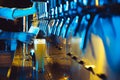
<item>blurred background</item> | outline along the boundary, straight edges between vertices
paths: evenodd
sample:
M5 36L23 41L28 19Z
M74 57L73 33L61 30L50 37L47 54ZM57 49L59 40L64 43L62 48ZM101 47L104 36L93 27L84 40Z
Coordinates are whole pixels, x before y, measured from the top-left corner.
M14 40L0 40L0 79L3 80L120 80L120 71L119 44L120 34L119 36L120 22L120 0L31 0L33 1L27 0L0 0L0 6L8 7L13 8L13 7L20 8L27 8L32 6L33 2L37 2L37 13L27 16L13 20L9 20L0 18L0 29L5 31L16 32L28 32L31 26L38 24L36 27L40 29L35 39L45 40L43 52L39 50L38 55L35 49L34 44L27 44ZM41 57L40 53L44 54L43 61L40 65L38 57ZM39 71L37 67L43 65L43 69ZM30 50L33 49L33 52Z

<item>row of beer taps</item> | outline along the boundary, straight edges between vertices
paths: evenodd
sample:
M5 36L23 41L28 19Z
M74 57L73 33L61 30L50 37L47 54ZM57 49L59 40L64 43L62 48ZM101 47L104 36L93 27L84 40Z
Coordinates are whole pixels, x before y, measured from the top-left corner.
M63 38L69 38L72 34L72 37L78 36L82 38L82 43L80 45L80 49L84 52L86 48L88 41L90 37L90 34L93 28L94 28L94 24L95 24L98 18L108 16L115 15L119 15L120 11L119 9L120 7L120 3L119 5L120 0L89 0L50 0L49 2L48 15L48 19L50 23L50 20L55 20L54 24L51 31L51 34L55 35L60 36Z
M83 53L84 53L87 46L87 44L91 37L90 35L92 31L92 29L96 26L94 26L98 18L102 17L103 18L107 16L116 15L120 15L120 0L45 0L47 1L43 1L41 4L43 3L44 5L44 2L47 7L42 7L39 11L43 10L41 9L46 9L43 11L45 15L39 16L39 20L47 20L48 22L44 24L48 24L49 26L51 23L52 22L53 22L52 27L51 25L49 30L48 28L48 32L47 35L51 36L52 35L64 38L68 38L72 36L72 37L76 37L76 36L81 38L80 48ZM104 80L106 80L107 79L105 75L103 74L97 74L97 76ZM77 58L70 53L66 53L75 60L77 60ZM90 67L86 69L90 71L94 74L96 73L92 71L94 70ZM82 61L78 62L82 65L84 65L84 62ZM100 36L103 40L104 40L104 37ZM40 0L37 1L40 2ZM47 28L49 27L47 26L46 26Z

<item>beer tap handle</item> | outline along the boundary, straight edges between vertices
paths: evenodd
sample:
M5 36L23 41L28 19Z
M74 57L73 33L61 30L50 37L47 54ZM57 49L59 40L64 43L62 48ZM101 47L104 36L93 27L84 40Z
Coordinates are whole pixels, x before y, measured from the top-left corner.
M57 27L55 35L58 36L59 36L62 25L63 25L64 19L63 18L58 22L60 22L58 26Z
M79 32L80 26L80 22L81 24L82 18L84 16L77 15L79 16L78 23L78 24L74 32L73 36L77 36L77 35Z
M85 37L84 35L83 42L82 51L84 52L86 48L89 38L90 38L91 30L95 24L99 16L100 15L92 14L91 15L91 16L89 20L88 19L88 24L86 28Z
M78 24L79 16L75 16L74 18L71 18L69 26L67 28L65 36L66 38L70 38L69 37L74 35L75 31L76 28Z

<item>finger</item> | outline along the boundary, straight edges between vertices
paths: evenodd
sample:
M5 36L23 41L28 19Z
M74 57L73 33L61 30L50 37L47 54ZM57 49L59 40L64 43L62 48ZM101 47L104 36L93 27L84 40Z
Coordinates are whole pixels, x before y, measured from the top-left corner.
M32 41L28 44L32 45L33 43L33 41Z
M35 34L31 33L29 33L28 36L34 38L35 36Z

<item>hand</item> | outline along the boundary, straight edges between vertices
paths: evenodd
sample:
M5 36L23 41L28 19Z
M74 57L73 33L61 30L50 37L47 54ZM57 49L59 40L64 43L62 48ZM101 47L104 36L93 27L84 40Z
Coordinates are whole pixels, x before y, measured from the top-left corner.
M17 40L21 41L21 42L30 44L33 43L33 38L34 40L35 35L31 33L21 32L19 32L17 38Z

